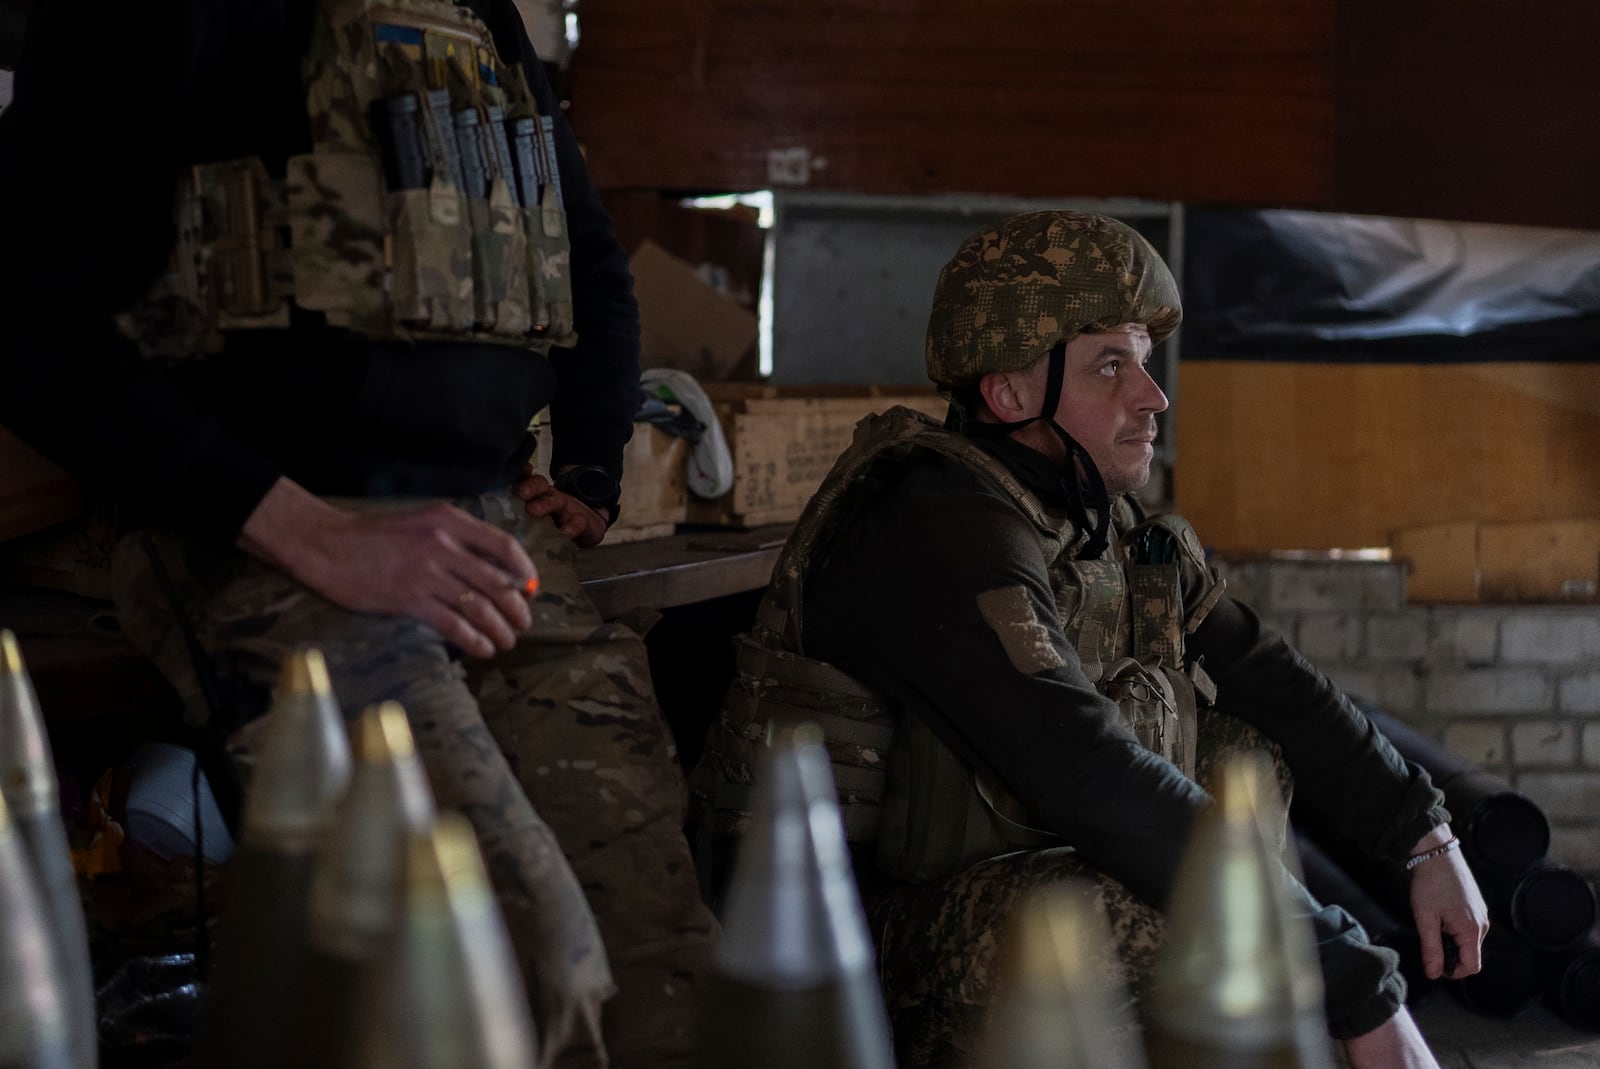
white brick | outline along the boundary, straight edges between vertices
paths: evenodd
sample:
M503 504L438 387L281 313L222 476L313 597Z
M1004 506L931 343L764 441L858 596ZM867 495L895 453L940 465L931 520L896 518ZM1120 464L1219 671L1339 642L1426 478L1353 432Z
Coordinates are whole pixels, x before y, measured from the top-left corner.
M1511 728L1513 762L1519 770L1530 766L1551 765L1571 766L1575 762L1578 726L1570 723L1538 722L1534 723L1519 723Z
M1588 826L1559 826L1551 828L1551 839L1550 854L1551 858L1583 873L1593 880L1600 871L1600 825L1592 824Z
M1501 659L1508 663L1555 663L1600 666L1600 613L1585 609L1552 608L1541 611L1517 613L1506 618L1501 627Z
M1428 638L1427 613L1419 609L1395 613L1379 613L1370 616L1367 622L1367 657L1377 660L1412 660L1422 657L1427 650Z
M1313 613L1302 617L1294 646L1313 663L1353 661L1360 657L1362 644L1362 617L1356 613Z
M1275 563L1270 575L1270 600L1274 610L1308 612L1350 610L1398 609L1404 604L1404 574L1400 565L1386 562Z
M1501 613L1495 610L1434 608L1430 612L1429 659L1439 664L1488 666L1493 663L1497 654Z
M1584 823L1594 821L1600 812L1600 771L1575 772L1522 772L1515 775L1515 786L1541 807L1552 821L1566 821Z
M1426 708L1431 712L1504 713L1549 712L1553 710L1554 688L1546 672L1533 668L1464 668L1431 671L1426 682Z
M1507 752L1504 726L1498 721L1490 720L1454 721L1445 730L1443 740L1445 747L1459 756L1482 766L1498 766L1505 763Z
M1244 602L1260 612L1268 609L1267 598L1269 591L1268 575L1271 565L1260 561L1231 561L1218 556L1212 560L1220 575L1226 580L1228 595Z
M1582 750L1584 763L1591 766L1600 767L1600 724L1589 723L1583 727L1582 738Z
M1317 666L1346 695L1361 702L1375 706L1378 710L1406 719L1416 710L1421 690L1419 677L1411 669L1402 667L1377 667L1359 664L1330 664Z
M1600 713L1600 670L1567 677L1561 680L1559 686L1559 707L1562 712L1571 713Z

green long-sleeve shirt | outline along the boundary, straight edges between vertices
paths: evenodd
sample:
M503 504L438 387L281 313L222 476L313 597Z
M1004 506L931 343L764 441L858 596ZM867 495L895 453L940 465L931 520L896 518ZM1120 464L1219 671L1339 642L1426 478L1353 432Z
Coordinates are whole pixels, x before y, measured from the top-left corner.
M1199 786L1143 747L1120 725L1115 705L1096 691L1059 624L1044 546L1014 502L958 462L928 453L906 464L885 490L835 538L806 587L804 643L807 655L837 665L925 719L963 758L986 766L1087 860L1157 907L1165 905L1194 816L1210 801ZM1405 762L1336 688L1243 604L1224 596L1188 642L1220 689L1218 703L1279 743L1294 774L1298 800L1333 815L1376 857L1402 858L1421 835L1449 818L1425 772ZM1339 907L1323 907L1306 895L1324 973L1329 1027L1337 1037L1364 1034L1394 1015L1406 991L1392 952L1371 946L1354 920ZM1027 675L1016 668L977 604L980 593L1019 586L1026 592L1061 665ZM1049 506L1061 502L1059 467L1038 453L1007 440L983 443ZM1196 568L1184 576L1184 598L1192 605L1210 583Z

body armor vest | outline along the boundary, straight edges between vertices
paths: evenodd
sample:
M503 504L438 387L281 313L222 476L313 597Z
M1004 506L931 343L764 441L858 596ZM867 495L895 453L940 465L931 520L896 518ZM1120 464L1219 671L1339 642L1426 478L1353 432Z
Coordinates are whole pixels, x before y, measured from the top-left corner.
M972 469L1016 504L1044 545L1061 625L1091 682L1118 706L1120 718L1143 745L1194 775L1197 702L1212 703L1216 690L1199 665L1185 662L1184 643L1224 592L1187 521L1170 515L1139 522L1126 499L1114 505L1111 545L1101 560L1077 560L1085 535L1047 509L1005 466L966 437L943 429L918 413L899 408L861 421L853 441L807 506L780 557L751 634L737 638L736 673L695 775L695 789L708 809L711 836L741 835L749 820L747 795L759 764L758 751L773 730L810 720L823 727L848 835L855 842L876 842L879 869L891 877L918 882L944 877L975 861L1019 848L1061 845L988 769L972 769L916 715L899 715L891 702L838 669L803 656L804 583L861 503L879 494L891 469L926 449ZM1180 556L1214 578L1211 586L1186 615L1182 594Z
M472 340L538 351L573 344L570 253L551 116L541 116L521 67L501 60L488 29L472 10L441 0L315 0L314 22L303 70L313 150L288 159L284 178L272 177L259 157L202 164L180 182L175 201L177 237L167 272L117 322L148 357L191 358L222 350L224 330L289 326L289 303L323 314L329 324L377 340Z

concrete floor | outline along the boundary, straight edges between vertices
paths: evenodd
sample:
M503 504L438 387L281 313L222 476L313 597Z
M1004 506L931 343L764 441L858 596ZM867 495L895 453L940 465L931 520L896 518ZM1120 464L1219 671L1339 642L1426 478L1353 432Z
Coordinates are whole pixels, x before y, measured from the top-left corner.
M1413 1011L1419 1027L1427 1038L1442 1069L1595 1069L1600 1066L1600 1033L1577 1030L1541 1004L1533 1006L1511 1019L1494 1018L1474 1013L1443 992L1430 999L1421 1009Z

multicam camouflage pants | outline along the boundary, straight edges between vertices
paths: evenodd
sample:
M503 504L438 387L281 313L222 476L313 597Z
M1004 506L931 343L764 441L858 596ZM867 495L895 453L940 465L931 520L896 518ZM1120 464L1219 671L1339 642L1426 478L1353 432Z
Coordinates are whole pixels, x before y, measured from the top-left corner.
M880 975L893 1028L899 1066L921 1069L950 1069L970 1065L977 1031L995 989L1000 944L1010 918L1027 898L1042 887L1068 879L1083 880L1110 924L1112 957L1100 962L1107 981L1125 985L1130 995L1129 1020L1137 1019L1137 1008L1146 993L1153 962L1165 934L1161 914L1110 877L1086 864L1070 849L1060 848L1012 853L982 861L942 881L918 886L899 885L879 891L868 905L869 919L877 946ZM1279 749L1246 723L1218 712L1200 712L1196 779L1210 790L1228 758L1244 750L1265 750L1275 763L1287 799L1291 783Z
M604 622L580 588L573 564L575 548L547 519L530 519L510 495L491 495L454 503L520 537L541 574L541 594L531 605L535 622L511 652L464 666L432 629L410 618L356 614L333 605L278 571L233 550L148 531L123 538L115 564L118 606L126 633L172 679L196 721L208 717L191 659L149 555L159 557L230 706L261 712L285 655L304 645L322 650L342 709L352 718L371 703L395 699L406 707L438 804L465 813L477 834L530 994L544 1066L685 1066L693 1056L699 980L708 972L716 924L702 902L682 828L684 789L673 743L656 706L642 641L624 626ZM232 733L229 747L247 765L255 732L247 726ZM396 503L343 501L351 509L396 508Z

